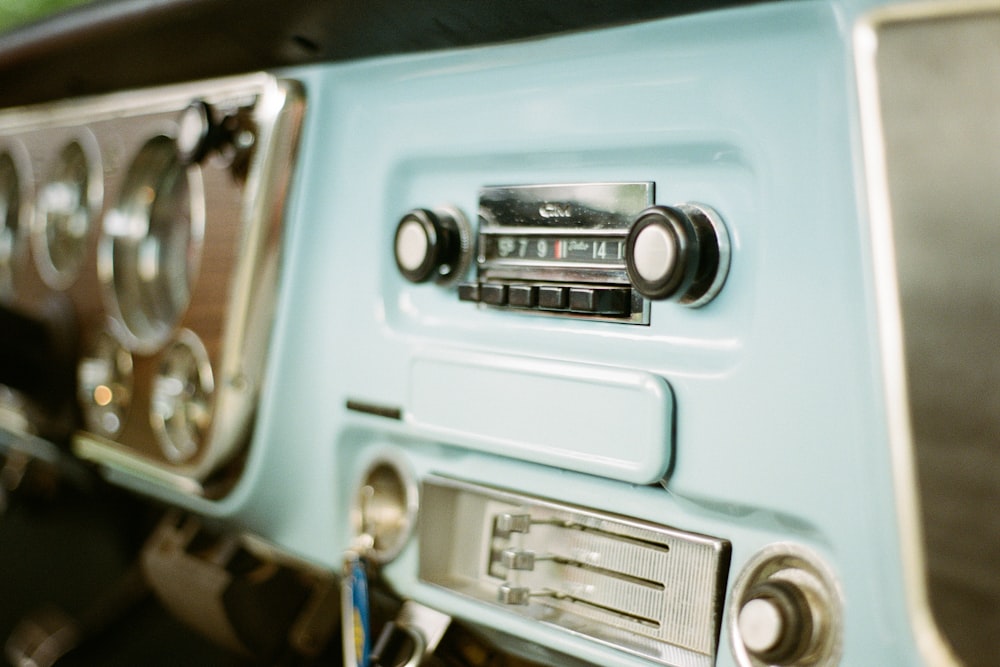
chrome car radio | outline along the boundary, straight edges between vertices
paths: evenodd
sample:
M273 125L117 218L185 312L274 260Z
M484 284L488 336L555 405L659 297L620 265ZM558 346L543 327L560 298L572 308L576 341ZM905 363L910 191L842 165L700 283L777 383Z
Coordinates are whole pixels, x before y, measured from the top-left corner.
M716 296L726 280L730 259L729 235L718 213L703 205L654 206L654 183L635 182L485 187L480 192L475 265L478 279L458 284L458 298L463 301L524 312L640 324L649 324L649 300L672 298L690 307L704 306ZM434 277L438 282L452 282L464 276L473 249L470 226L459 211L418 209L407 214L400 222L395 237L395 261L404 277L418 283Z
M266 75L252 76L19 109L0 114L0 199L4 204L0 274L3 305L46 328L67 328L69 355L78 357L76 386L84 426L73 435L75 451L83 457L198 493L215 472L237 460L246 442L261 382L276 288L284 198L303 105L298 85ZM8 392L5 413L23 415L19 430L34 431L30 396Z

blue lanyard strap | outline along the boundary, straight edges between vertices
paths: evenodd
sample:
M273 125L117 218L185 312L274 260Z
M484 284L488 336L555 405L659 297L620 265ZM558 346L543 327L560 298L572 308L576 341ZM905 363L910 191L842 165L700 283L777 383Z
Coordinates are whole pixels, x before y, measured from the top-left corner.
M344 665L350 667L368 667L370 657L371 631L368 589L368 578L365 561L357 552L349 551L345 553L342 581L341 601L343 633L343 643Z

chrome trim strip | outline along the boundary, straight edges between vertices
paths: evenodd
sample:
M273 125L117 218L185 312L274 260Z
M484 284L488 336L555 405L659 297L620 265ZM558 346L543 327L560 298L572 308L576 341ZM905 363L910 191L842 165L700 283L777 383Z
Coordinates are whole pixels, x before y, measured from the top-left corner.
M711 667L717 658L731 546L727 540L633 518L430 473L422 480L423 514L417 529L420 581L483 604L662 665L693 667ZM529 550L537 556L538 567L510 563L504 555Z
M15 137L2 137L0 141L0 154L7 154L13 166L17 182L18 198L17 233L10 239L10 246L4 254L0 254L0 300L6 300L14 296L16 286L25 263L31 261L31 235L35 211L35 200L36 182L31 158L22 141Z
M117 446L110 448L96 439L77 437L74 442L74 451L82 457L128 470L183 491L203 493L201 484L219 465L234 456L244 443L263 379L264 362L277 289L282 221L285 199L297 152L298 136L304 114L304 92L298 83L264 76L245 79L243 89L259 95L254 114L258 125L257 145L264 149L256 151L248 175L244 197L243 219L246 233L233 280L235 287L228 305L226 327L223 334L214 405L214 416L206 454L193 464L174 466L123 456Z
M271 79L262 93L256 109L259 126L257 142L268 150L257 152L250 167L245 202L244 217L248 226L234 280L242 289L234 290L227 308L228 320L223 335L222 356L219 366L212 440L220 438L227 443L226 448L216 452L218 459L211 465L228 459L242 443L245 433L236 431L221 433L214 427L221 423L235 424L241 429L251 419L259 392L264 382L264 365L276 301L280 270L282 227L286 195L289 189L299 144L298 140L305 110L305 92L297 82Z
M98 96L77 98L39 105L7 108L3 110L4 122L3 129L5 134L15 134L26 131L79 125L84 109L87 122L92 123L146 114L154 114L172 106L182 108L189 103L194 96L200 96L210 103L220 100L235 100L243 96L248 104L252 103L255 91L273 86L274 77L266 72L218 79L177 84L150 89L138 89Z
M854 27L855 71L857 82L867 201L869 216L882 377L892 469L902 570L913 640L928 664L947 666L961 665L936 625L929 602L923 534L916 478L914 444L908 401L902 322L893 233L893 219L889 190L884 128L882 124L877 67L880 28L895 22L996 11L999 5L992 2L934 3L892 6L876 10L861 19Z
M570 237L577 236L587 238L591 237L606 236L612 238L627 236L628 228L600 229L565 227L522 227L507 225L494 225L487 227L481 227L480 236L502 236L506 235L554 237Z
M109 469L123 472L132 477L137 477L161 487L167 487L189 495L204 495L204 490L202 485L186 476L174 473L150 461L140 459L117 444L93 434L85 433L77 433L73 438L73 451L78 457L98 463Z

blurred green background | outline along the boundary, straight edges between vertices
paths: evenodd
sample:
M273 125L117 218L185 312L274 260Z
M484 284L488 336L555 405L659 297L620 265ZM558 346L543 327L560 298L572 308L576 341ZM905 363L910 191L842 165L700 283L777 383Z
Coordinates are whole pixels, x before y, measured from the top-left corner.
M0 31L5 31L20 25L34 21L46 15L77 5L84 4L93 0L0 0Z

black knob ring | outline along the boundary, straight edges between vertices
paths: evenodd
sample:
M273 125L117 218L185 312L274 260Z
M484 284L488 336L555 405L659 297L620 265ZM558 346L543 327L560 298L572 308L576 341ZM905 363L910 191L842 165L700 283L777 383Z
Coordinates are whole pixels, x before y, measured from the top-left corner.
M680 300L682 304L695 308L707 304L717 296L727 279L731 260L731 249L729 233L720 216L711 208L703 204L685 203L677 206L678 210L684 213L691 224L698 241L697 245L698 259L696 269L691 279L690 285Z
M418 208L410 211L403 216L397 227L394 240L394 254L397 268L406 279L417 284L434 279L440 284L449 284L460 278L468 268L471 245L470 241L471 233L467 222L461 212L453 208L428 209Z
M684 284L690 281L690 242L693 236L690 224L685 215L677 209L664 206L653 206L642 211L632 226L627 237L625 253L627 274L634 287L644 296L650 299L665 299L675 295ZM649 235L651 229L659 230L667 246L662 275L652 278L643 270L642 251L640 244L644 235Z
M674 299L687 306L698 307L707 304L719 293L727 277L730 259L729 235L719 216L710 208L697 204L681 204L673 207L655 206L646 209L639 214L632 226L626 239L625 256L628 277L637 291L648 299ZM649 258L644 254L651 251L663 254L662 274L650 276ZM659 229L659 236L651 235L650 228ZM651 243L649 247L642 246Z
M813 618L809 602L804 592L797 586L790 582L778 579L771 579L755 586L747 593L747 602L757 599L764 599L769 601L779 613L783 621L784 630L778 642L768 649L760 652L750 652L756 657L770 665L792 665L807 653L813 642Z

